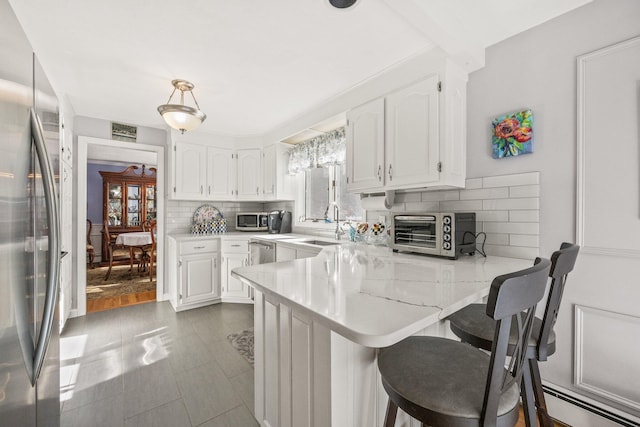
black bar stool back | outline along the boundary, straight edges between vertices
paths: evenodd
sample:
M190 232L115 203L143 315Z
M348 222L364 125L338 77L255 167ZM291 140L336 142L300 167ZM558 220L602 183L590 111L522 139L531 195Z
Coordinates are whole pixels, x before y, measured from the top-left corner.
M553 329L558 313L568 274L573 270L579 251L579 246L568 243L562 243L560 249L552 254L550 275L551 281L543 317L534 319L533 331L526 350L527 368L524 372L521 393L525 416L525 422L528 427L536 427L536 412L541 426L552 427L553 423L547 412L538 365L537 361L545 361L547 357L555 352L556 339ZM472 304L449 316L450 325L452 332L463 341L481 349L491 350L493 341L493 332L496 326L495 321L487 317L485 313L487 306L483 304ZM508 355L514 354L517 337L513 332L509 340Z
M412 336L392 346L378 350L378 366L384 387L389 397L385 426L390 427L394 425L398 407L425 425L436 427L441 426L467 427L514 426L518 418L519 389L529 340L533 326L536 305L543 297L551 264L549 260L537 258L533 267L517 272L496 277L492 282L485 314L495 325L490 355L468 344L437 337ZM514 327L519 338L506 369L505 365L510 338Z

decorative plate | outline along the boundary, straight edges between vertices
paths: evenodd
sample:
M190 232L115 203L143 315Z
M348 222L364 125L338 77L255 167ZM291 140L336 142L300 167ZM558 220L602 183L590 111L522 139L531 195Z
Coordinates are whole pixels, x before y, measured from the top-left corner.
M215 219L222 218L222 214L220 212L216 207L209 205L202 205L195 210L193 217L193 224L203 224L211 222Z

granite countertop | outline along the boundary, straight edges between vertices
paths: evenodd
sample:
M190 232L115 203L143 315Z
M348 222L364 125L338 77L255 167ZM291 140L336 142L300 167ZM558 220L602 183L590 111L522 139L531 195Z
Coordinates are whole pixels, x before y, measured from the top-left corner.
M443 319L457 310L486 296L493 277L532 266L533 260L498 257L464 256L456 260L396 253L385 247L377 247L345 242L340 245L324 247L316 257L232 269L232 276L244 281L258 290L293 308L300 310L322 324L353 342L370 347L387 347Z

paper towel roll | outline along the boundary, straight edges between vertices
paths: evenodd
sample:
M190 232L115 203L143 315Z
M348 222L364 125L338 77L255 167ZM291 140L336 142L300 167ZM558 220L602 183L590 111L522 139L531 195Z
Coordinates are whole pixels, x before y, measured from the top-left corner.
M361 196L361 205L364 210L371 210L376 211L385 210L389 210L393 207L395 192L391 191L386 191L388 192Z

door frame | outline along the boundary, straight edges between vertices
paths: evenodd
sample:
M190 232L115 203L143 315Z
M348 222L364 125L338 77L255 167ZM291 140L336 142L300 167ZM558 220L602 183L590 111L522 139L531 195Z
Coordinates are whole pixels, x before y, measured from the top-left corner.
M85 136L78 136L77 153L76 184L76 239L74 251L77 255L75 259L75 300L69 317L82 316L86 314L86 261L85 247L86 243L87 195L87 174L88 150L90 145L99 145L108 147L155 153L157 158L157 179L156 184L158 197L157 202L157 230L158 236L164 236L165 188L165 177L166 171L165 164L164 147L155 145L125 142ZM156 301L168 300L164 283L164 268L156 268ZM164 238L158 238L157 243L157 258L164 266Z

